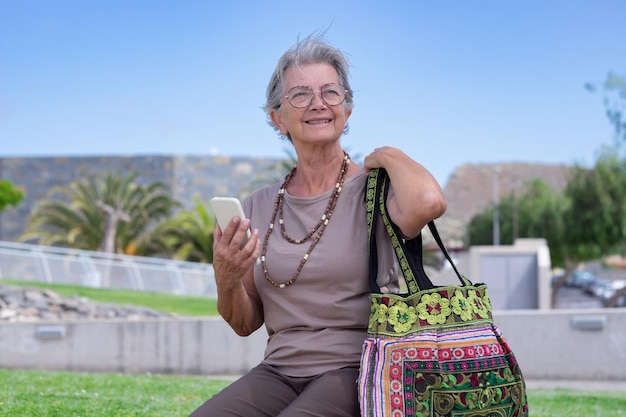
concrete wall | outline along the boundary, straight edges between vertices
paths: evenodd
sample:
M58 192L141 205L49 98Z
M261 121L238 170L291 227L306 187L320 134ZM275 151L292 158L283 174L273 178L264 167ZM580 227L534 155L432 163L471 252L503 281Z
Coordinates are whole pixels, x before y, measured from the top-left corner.
M176 320L169 319L138 321L80 321L65 323L14 323L0 324L0 368L131 373L220 374L241 374L262 360L266 336L265 330L261 329L247 338L238 337L220 317L211 318Z
M138 373L148 372L162 373L217 375L238 375L248 370L262 359L266 338L264 328L245 338L237 337L221 318L125 322L76 322L63 324L53 323L12 323L0 324L0 368L105 372ZM585 309L581 310L518 310L496 311L495 322L500 327L519 361L526 379L626 380L626 309Z
M519 362L525 377L534 379L626 380L626 309L621 309L538 310L497 311L494 316L496 323L503 332Z

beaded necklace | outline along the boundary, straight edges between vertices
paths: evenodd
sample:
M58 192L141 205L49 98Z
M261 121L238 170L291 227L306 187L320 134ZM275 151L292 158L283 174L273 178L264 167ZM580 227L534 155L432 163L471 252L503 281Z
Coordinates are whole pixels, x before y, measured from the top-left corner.
M278 192L271 221L263 242L261 257L261 263L265 278L276 288L284 288L293 284L298 277L304 265L310 256L313 250L321 238L332 215L348 171L350 160L348 154L344 152L344 156L342 164L335 187L331 196L327 207L319 222L301 239L294 239L287 235L284 223L283 212L284 194L288 184L295 174L297 166L294 166L290 172L286 177ZM269 274L266 263L266 256L269 239L274 229L275 221L278 215L282 235L287 241L293 244L301 244L309 240L313 239L309 248L300 262L296 271L290 280L285 283L279 283L273 280Z

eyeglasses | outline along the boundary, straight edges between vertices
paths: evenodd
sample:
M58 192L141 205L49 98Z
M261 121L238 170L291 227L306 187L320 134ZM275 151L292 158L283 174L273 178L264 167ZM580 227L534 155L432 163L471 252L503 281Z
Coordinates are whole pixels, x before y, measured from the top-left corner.
M313 100L315 91L319 91L322 101L329 106L335 106L344 102L346 95L348 91L341 85L333 83L323 85L319 90L314 90L308 86L297 86L290 89L285 97L294 108L304 108L309 106Z

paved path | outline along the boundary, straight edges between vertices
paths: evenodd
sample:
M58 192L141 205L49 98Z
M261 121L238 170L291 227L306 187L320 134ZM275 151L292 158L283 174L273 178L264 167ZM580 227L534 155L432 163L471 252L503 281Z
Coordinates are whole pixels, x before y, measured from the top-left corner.
M626 392L626 381L593 381L571 380L530 380L526 380L527 389L546 388L550 389L555 388L562 388L586 391L609 391Z

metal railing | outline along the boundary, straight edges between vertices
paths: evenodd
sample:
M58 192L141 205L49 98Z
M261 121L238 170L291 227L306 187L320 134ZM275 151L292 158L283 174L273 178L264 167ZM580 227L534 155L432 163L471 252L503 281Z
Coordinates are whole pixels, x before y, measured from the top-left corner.
M156 258L122 255L19 243L0 241L0 278L87 286L91 287L125 289L213 297L217 295L212 264L185 262Z

